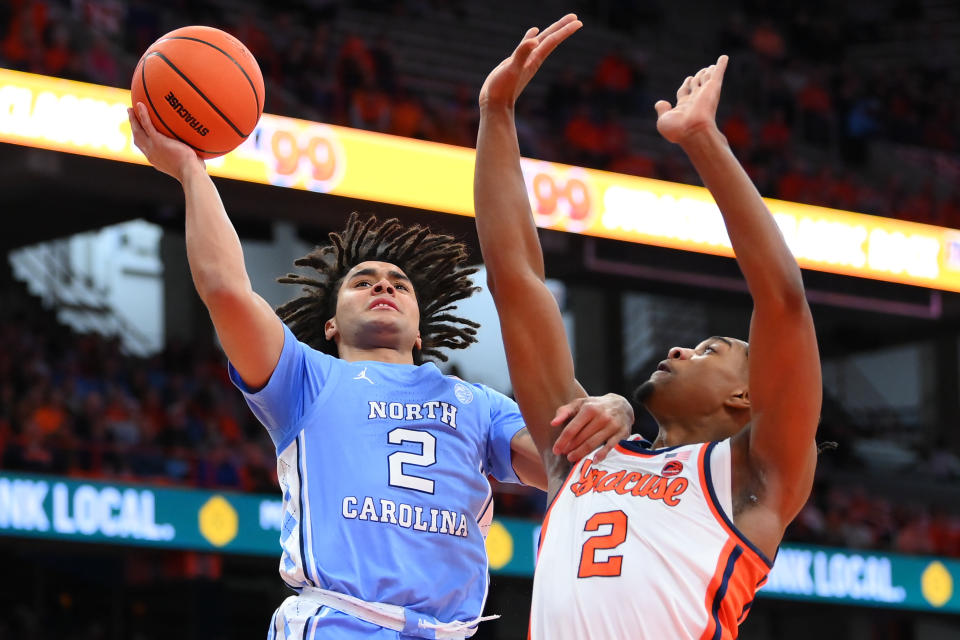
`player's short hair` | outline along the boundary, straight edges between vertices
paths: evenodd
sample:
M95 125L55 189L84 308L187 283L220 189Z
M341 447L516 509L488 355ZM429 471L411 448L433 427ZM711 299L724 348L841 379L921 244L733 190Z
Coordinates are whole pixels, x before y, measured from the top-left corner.
M404 226L396 219L387 219L380 224L374 215L363 220L355 211L348 219L346 230L329 233L330 244L320 246L294 262L297 267L312 267L317 273L311 277L291 273L277 279L281 283L303 285L304 294L278 307L276 312L300 341L320 351L337 356L337 343L326 339L324 325L336 312L338 290L343 280L353 266L369 260L391 263L403 270L412 283L419 305L422 348L413 352L414 362L420 365L425 357L446 361L447 357L440 349L462 349L475 342L478 323L452 314L457 302L467 298L480 289L468 279L478 268L463 266L467 258L466 245L451 236L431 232L430 228L418 225Z

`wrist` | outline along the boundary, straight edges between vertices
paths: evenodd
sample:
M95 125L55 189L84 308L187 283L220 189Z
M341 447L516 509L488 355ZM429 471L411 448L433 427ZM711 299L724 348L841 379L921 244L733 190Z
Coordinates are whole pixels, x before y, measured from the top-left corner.
M203 162L196 157L193 157L182 165L176 177L182 185L186 185L186 183L195 179L199 176L206 175L206 168Z
M491 116L507 116L512 118L514 114L514 103L510 102L485 100L480 102L480 111L482 117Z
M726 138L714 122L709 124L695 129L687 133L684 137L678 144L689 156L696 155L705 152L711 152L715 151L719 148L728 149L729 146Z

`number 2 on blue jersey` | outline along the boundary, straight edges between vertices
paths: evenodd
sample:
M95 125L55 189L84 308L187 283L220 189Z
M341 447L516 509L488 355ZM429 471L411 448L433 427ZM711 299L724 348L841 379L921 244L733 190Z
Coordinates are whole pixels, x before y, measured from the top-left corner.
M388 443L400 445L406 442L418 443L422 446L419 454L406 451L399 451L392 453L388 456L389 468L389 482L391 486L411 489L425 493L434 494L434 481L419 476L406 474L403 465L411 465L421 467L429 467L436 463L436 437L429 432L402 428L396 428L388 433Z

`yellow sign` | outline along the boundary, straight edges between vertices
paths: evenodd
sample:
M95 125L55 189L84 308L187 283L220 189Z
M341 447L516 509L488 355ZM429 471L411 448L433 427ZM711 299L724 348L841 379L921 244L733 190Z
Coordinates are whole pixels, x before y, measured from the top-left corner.
M943 563L934 560L923 572L921 578L921 588L924 598L932 605L939 608L946 604L951 598L953 594L953 580L950 573Z
M498 521L494 520L491 525L485 541L490 569L495 570L499 570L508 564L513 557L514 549L512 536L506 527Z
M235 539L238 532L238 516L236 511L230 503L223 497L219 495L214 495L201 508L198 515L200 532L206 540L216 547L222 547Z
M468 216L473 215L472 190L474 151L469 149L264 114L254 133L231 154L206 162L212 175ZM720 213L708 192L702 188L534 160L523 159L522 168L537 223L546 228L715 255L733 256ZM960 292L960 231L885 218L770 199L766 201L800 265L806 269ZM133 147L125 112L130 100L128 91L0 69L0 141L128 162L145 163L143 156Z

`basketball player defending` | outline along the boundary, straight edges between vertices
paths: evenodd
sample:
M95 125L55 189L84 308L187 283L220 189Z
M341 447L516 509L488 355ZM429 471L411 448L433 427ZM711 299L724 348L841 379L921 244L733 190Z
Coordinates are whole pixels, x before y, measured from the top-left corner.
M600 463L591 454L572 466L558 452L565 438L549 425L556 409L580 396L560 314L544 282L543 262L522 173L513 116L514 102L550 51L582 25L570 14L542 32L531 28L513 54L490 73L480 93L481 117L475 172L475 204L478 230L490 287L498 308L515 393L529 429L545 460L553 503L545 519L534 584L530 636L535 640L733 638L770 568L785 528L806 501L812 485L817 452L814 439L821 403L821 379L817 343L799 269L767 208L714 123L727 57L683 80L675 107L662 100L655 105L660 133L685 151L718 204L754 303L748 344L735 338L711 337L692 348L674 347L636 395L660 425L655 442L624 440Z
M476 323L452 314L456 302L474 293L463 243L425 228L352 215L345 230L295 264L312 269L310 276L290 275L280 281L302 285L305 293L275 311L250 287L238 238L202 161L186 146L155 131L141 103L131 119L135 142L155 167L179 180L185 192L187 253L196 289L207 307L231 365L230 376L275 443L283 502L280 575L296 592L273 614L269 639L462 638L472 635L483 609L489 579L483 534L493 512L487 473L501 480L546 486L542 463L514 402L491 389L446 376L432 363L421 364L423 356L444 357L439 348L463 348L474 342ZM580 439L585 452L608 439L611 446L628 433L633 413L625 399L613 397L596 401L609 409L592 434Z

